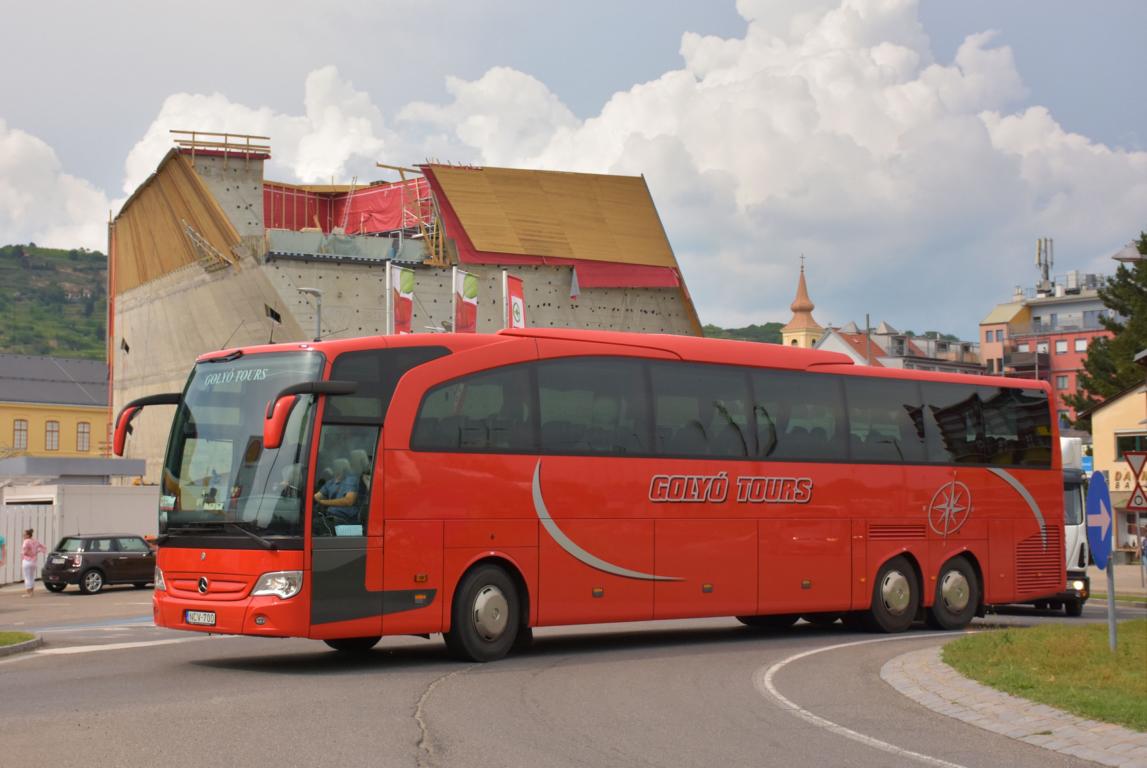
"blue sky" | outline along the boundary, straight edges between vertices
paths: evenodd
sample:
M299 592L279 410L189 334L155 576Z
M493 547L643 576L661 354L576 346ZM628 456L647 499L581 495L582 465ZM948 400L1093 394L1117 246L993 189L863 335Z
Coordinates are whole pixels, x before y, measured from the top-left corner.
M410 164L428 157L485 164L646 175L703 320L728 325L788 319L800 254L805 253L817 320L841 324L869 314L901 328L947 330L975 338L975 323L1018 284L1032 284L1035 238L1056 238L1056 270L1112 271L1108 255L1147 227L1147 102L1137 96L1147 56L1138 36L1147 25L1147 2L864 0L538 3L521 0L389 0L377 3L201 2L180 17L165 4L125 0L108 7L49 0L9 8L8 65L0 71L0 241L103 248L103 224L169 147L169 127L271 134L276 159L268 174L284 180L370 179L374 161Z

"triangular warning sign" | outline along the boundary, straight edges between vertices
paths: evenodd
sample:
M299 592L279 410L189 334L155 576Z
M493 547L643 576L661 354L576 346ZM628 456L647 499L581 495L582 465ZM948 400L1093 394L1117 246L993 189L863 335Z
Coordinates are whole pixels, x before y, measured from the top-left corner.
M1134 475L1137 477L1142 471L1147 461L1147 452L1126 452L1123 457L1131 467Z

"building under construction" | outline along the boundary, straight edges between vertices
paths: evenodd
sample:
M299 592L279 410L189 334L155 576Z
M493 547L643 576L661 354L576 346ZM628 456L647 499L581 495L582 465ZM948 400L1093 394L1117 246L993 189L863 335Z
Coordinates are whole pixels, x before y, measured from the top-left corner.
M478 332L494 332L503 326L501 275L504 269L524 279L528 325L700 335L700 324L644 178L606 175L430 164L407 169L380 165L380 172L399 180L341 185L296 185L264 179L264 164L272 156L268 137L179 131L156 171L135 191L109 225L109 368L112 414L130 399L158 392L180 390L196 356L210 350L263 343L386 333L386 266L389 261L416 270L412 326L415 333L450 330L453 266L480 278ZM128 448L131 455L147 459L149 481L157 477L170 415L163 409L148 409Z

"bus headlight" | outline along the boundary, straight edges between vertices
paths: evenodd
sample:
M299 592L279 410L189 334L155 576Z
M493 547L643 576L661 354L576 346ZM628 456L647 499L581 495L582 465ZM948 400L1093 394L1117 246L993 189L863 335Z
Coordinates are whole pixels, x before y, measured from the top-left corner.
M166 586L164 576L161 569L157 566L154 571L154 590L159 591L166 591Z
M301 590L303 583L303 571L281 571L266 573L260 576L251 592L252 596L267 595L273 595L285 599L293 597Z

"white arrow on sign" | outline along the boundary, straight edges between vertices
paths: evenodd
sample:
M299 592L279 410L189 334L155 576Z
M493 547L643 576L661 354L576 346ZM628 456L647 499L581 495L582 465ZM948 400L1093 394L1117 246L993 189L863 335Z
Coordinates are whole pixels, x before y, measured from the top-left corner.
M1087 523L1088 527L1099 528L1101 532L1100 539L1106 539L1111 520L1110 511L1104 503L1100 500L1099 505L1099 512L1094 514L1087 514Z

